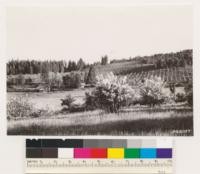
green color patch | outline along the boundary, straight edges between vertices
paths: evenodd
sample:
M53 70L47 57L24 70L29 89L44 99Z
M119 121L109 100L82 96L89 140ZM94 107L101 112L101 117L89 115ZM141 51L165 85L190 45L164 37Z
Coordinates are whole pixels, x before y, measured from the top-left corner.
M126 158L140 158L140 149L138 148L126 148L124 151L125 155L123 156Z

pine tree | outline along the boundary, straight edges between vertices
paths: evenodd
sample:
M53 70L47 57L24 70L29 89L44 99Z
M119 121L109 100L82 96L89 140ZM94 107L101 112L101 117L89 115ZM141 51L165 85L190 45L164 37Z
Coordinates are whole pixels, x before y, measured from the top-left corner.
M77 70L82 70L85 66L85 64L83 60L82 59L81 57L77 63Z
M108 64L108 56L106 55L102 57L101 60L101 65L105 65Z
M89 72L86 80L86 84L95 84L96 82L96 71L95 66L91 66L89 70Z

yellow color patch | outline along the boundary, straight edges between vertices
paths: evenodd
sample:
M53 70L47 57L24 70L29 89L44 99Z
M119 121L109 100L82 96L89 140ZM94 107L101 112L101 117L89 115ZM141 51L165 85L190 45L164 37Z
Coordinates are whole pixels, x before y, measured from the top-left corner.
M110 158L124 158L124 148L108 148L107 151L107 157Z

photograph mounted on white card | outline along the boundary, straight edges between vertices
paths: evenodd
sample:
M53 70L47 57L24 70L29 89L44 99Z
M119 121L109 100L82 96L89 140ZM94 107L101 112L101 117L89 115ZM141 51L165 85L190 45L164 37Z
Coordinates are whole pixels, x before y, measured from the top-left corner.
M158 136L193 136L193 76L192 72L193 52L193 25L192 20L193 14L192 6L184 4L169 5L165 4L160 5L113 6L7 6L6 20L7 62L7 135L77 135Z

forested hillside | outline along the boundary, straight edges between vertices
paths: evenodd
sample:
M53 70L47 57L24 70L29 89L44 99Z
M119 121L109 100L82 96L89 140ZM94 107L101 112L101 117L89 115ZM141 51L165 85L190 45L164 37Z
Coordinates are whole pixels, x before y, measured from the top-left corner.
M117 74L128 74L133 72L148 71L156 69L161 69L177 67L184 67L192 65L192 50L184 50L176 53L157 54L149 56L139 56L127 59L122 59L112 60L108 64L108 56L103 56L99 62L95 62L92 64L87 64L81 57L78 62L69 60L69 61L64 60L58 61L50 61L52 60L46 61L24 60L12 60L7 63L7 75L28 74L38 74L45 71L50 72L60 73L65 72L88 70L89 66L95 66L99 71L104 72L111 71Z

